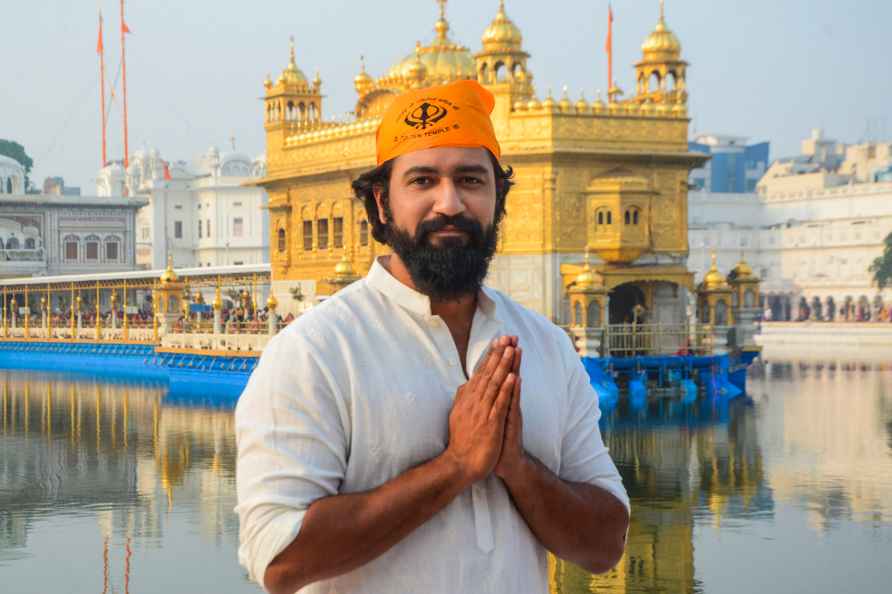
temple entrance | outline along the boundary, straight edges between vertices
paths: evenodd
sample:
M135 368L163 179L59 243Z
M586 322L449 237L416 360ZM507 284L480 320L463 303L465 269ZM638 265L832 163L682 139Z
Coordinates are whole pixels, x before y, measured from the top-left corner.
M626 283L617 287L610 293L609 308L609 324L632 323L635 319L635 310L636 306L642 306L638 310L638 323L644 322L641 308L646 306L645 296L643 290L638 286L630 283ZM648 312L644 309L643 314L645 317Z

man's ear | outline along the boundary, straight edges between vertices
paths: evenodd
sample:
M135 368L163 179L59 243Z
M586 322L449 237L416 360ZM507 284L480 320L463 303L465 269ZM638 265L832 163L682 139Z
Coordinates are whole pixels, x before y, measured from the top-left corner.
M379 221L383 224L387 224L387 220L384 208L382 202L383 188L379 186L373 186L373 193L376 203L378 214Z

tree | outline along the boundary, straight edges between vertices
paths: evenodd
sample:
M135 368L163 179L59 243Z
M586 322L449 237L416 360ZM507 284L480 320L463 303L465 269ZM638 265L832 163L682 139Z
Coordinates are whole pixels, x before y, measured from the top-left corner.
M29 175L33 165L33 160L26 152L22 145L15 141L0 139L0 155L5 155L19 162L23 167L25 171L25 191L29 190L31 186Z
M889 233L884 240L884 250L882 256L876 258L869 267L869 271L873 276L873 282L877 284L878 288L881 290L887 286L892 285L892 233Z

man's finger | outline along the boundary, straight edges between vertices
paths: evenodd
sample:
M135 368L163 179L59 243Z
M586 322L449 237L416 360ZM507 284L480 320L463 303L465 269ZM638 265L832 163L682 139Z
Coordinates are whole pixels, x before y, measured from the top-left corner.
M500 389L511 369L514 357L514 348L509 346L502 349L502 356L497 365L496 369L489 377L485 386L478 386L484 389L482 400L484 405L493 406Z
M471 390L476 390L481 381L490 377L495 370L501 357L504 348L501 344L500 337L492 341L489 351L484 362L472 375L469 381Z
M494 405L491 410L490 414L490 418L495 420L504 422L509 407L517 376L510 372L501 384Z
M521 347L515 347L515 352L513 372L519 375L520 371L522 356L522 351Z

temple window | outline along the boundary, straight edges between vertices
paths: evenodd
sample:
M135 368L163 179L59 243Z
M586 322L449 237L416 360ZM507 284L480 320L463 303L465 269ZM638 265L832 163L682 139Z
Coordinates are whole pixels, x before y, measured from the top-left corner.
M119 255L119 245L117 239L113 239L107 241L105 245L105 257L106 261L111 262L117 262Z
M303 247L304 251L311 251L313 248L313 222L308 220L303 222Z
M286 252L286 233L284 229L280 228L277 232L277 248L280 253Z
M343 217L334 217L333 220L333 238L334 248L343 248Z
M85 256L87 261L99 261L99 238L95 236L88 236L85 240L85 247L86 245Z
M360 245L364 247L368 245L369 239L369 234L368 221L364 220L360 222L360 230L359 234L360 240Z
M79 238L75 236L67 236L64 240L64 248L65 260L71 262L77 261L78 257Z
M329 232L328 219L322 219L317 222L317 227L318 249L327 249L329 240Z

